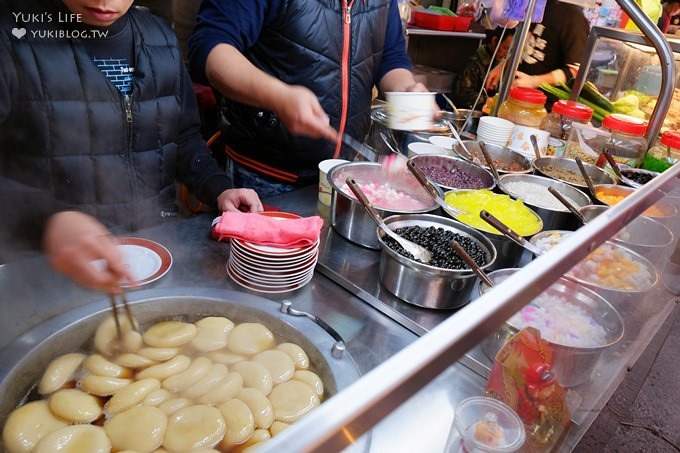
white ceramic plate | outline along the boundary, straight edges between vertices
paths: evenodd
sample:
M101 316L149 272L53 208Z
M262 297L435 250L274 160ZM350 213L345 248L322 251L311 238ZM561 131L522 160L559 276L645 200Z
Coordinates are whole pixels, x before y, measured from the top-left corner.
M150 283L159 279L167 273L171 267L173 261L172 256L166 248L155 242L147 239L130 237L118 238L119 247L122 253L124 265L128 266L135 281L121 283L121 287L126 288L137 287Z

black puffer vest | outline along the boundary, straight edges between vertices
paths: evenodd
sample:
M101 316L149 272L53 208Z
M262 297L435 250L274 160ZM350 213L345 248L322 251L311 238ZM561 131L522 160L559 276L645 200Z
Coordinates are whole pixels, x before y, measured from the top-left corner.
M58 30L56 11L48 9L53 3L36 1L42 13L52 11L52 22L24 22L27 33L21 40L3 33L3 42L15 64L2 68L12 87L11 112L0 131L0 141L3 145L0 175L48 194L57 202L94 215L115 231L129 231L153 224L176 213L174 184L177 147L172 141L177 139L181 109L179 100L181 56L171 29L154 16L132 8L129 14L135 37L136 76L131 103L127 102L116 88L105 78L77 39L34 36L32 30ZM28 5L16 1L13 11L27 11ZM2 27L17 27L9 13ZM130 178L120 178L121 174L130 174Z
M389 7L389 0L354 0L350 12L349 45L345 54L343 47L345 19L344 0L284 0L278 17L274 24L264 29L255 46L245 52L246 57L258 68L288 84L305 86L317 95L334 128L340 129L344 102L347 107L345 132L361 140L369 129L371 92L381 61ZM225 99L225 118L228 122L226 138L234 152L232 156L237 162L265 173L271 166L273 176L278 170L291 175L287 182L308 183L318 180L317 162L334 156L336 145L327 141L291 135L283 126L275 114ZM347 61L346 95L343 99L343 81L342 72L343 58ZM253 166L250 158L258 162ZM277 179L286 180L286 175Z

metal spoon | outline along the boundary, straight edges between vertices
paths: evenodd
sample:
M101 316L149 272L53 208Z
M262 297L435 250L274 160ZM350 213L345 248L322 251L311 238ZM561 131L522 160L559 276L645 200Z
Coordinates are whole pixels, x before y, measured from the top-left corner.
M555 197L573 214L584 224L586 223L585 219L579 210L557 191L555 187L551 186L547 190Z
M443 93L440 93L441 95L453 110L453 112L457 115L461 114L451 99Z
M597 199L596 192L593 184L591 179L586 170L580 158L575 156L575 160L578 167L581 173L592 196Z
M501 221L486 210L480 210L480 217L507 237L519 245L537 256L541 255L545 252L540 248L528 241L506 225Z
M472 156L472 154L467 148L457 131L453 125L450 121L445 121L445 122L456 140L457 140L462 148L467 154L467 155Z
M537 159L539 159L543 156L541 156L539 147L537 142L537 138L536 135L532 134L530 135L530 139L536 158Z
M396 144L391 143L388 137L384 132L380 132L380 136L383 141L387 146L390 151L396 154L401 154L396 145Z
M378 212L372 205L361 189L352 177L348 177L346 182L359 201L364 207L374 222L389 236L397 242L409 253L413 255L415 259L424 263L429 263L432 258L431 252L425 248L400 236L387 226Z
M479 142L480 149L495 179L496 184L500 186L500 175L488 152L486 148L486 144L482 141Z
M454 240L451 240L450 245L454 250L466 263L481 280L490 287L494 287L494 284L484 271L483 271L464 249L464 248Z
M605 150L602 151L602 152L616 175L619 179L620 181L624 181L624 178L617 163L609 152Z
M437 189L427 178L417 166L414 160L407 160L407 166L417 180L438 205L447 212L450 216L455 217L463 213L463 212L452 206L442 199Z

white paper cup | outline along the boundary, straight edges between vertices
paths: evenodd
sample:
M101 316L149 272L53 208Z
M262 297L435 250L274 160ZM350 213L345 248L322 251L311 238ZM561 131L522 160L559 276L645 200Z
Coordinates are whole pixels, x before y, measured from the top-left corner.
M328 159L322 161L318 164L319 172L318 199L321 203L330 207L331 201L332 188L327 177L329 171L337 165L349 162L349 161L342 159Z
M547 155L548 141L550 137L549 132L525 126L516 125L509 143L508 148L521 153L522 154L531 159L535 159L535 153L530 138L531 134L536 135L538 147L541 155L543 156Z
M435 92L386 92L388 119L388 125L391 129L402 130L426 130L431 129L434 125L434 119L436 107L435 96Z

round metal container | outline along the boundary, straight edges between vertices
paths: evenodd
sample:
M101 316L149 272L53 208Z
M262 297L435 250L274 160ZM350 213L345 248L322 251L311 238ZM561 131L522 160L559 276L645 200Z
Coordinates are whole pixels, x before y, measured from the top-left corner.
M620 314L607 300L595 292L573 281L564 278L560 278L545 290L544 294L562 298L577 306L590 315L606 332L606 337L604 343L589 347L580 347L561 344L544 337L552 348L553 352L553 360L552 369L561 385L565 387L574 387L587 382L603 351L619 342L624 334L624 324ZM506 341L520 330L507 321L502 328L497 331L483 343L482 348L489 357L493 359ZM511 268L498 270L490 273L489 277L495 284L499 284L519 270ZM479 288L480 296L490 289L481 282Z
M621 244L635 251L657 265L664 263L665 259L671 254L673 250L671 246L674 242L674 236L672 232L668 227L657 221L651 218L643 216L638 216L629 223L611 239L613 242ZM599 205L587 205L578 209L583 216L586 223L611 208L609 206Z
M249 322L260 322L271 330L278 342L289 341L299 344L309 356L311 366L324 382L325 400L352 384L360 377L358 368L347 351L338 359L330 353L336 341L324 330L311 320L282 313L279 303L249 294L221 289L195 288L165 288L130 292L128 297L133 314L143 327L158 321L171 319L193 321L206 316L225 316L236 323ZM12 410L18 406L37 384L50 361L63 354L70 352L93 352L92 340L97 327L111 312L109 302L105 300L72 310L41 323L16 339L0 351L0 426L4 425L6 418Z
M343 237L356 244L373 249L380 249L380 244L376 230L376 225L361 203L356 200L349 189L342 190L347 178L351 176L360 184L372 182L383 183L389 183L391 188L403 191L420 201L426 208L420 210L402 211L387 210L375 205L374 206L383 219L394 214L426 213L438 209L438 205L410 172L405 171L386 179L386 173L379 163L363 162L352 162L339 165L331 169L328 174L328 179L333 189L331 200L331 223L334 229Z
M606 184L598 184L594 186L595 192L595 200L603 205L612 206L613 205L600 198L599 192L601 192L608 195L626 197L634 193L636 189L624 185ZM662 220L674 217L678 212L676 207L667 200L662 199L642 213L644 215L662 221Z
M645 175L649 176L653 178L659 175L660 173L644 169L638 168L630 168L622 166L621 165L620 169L622 176L621 181L625 184L636 189L641 187L645 184L641 184L630 177L636 174L641 175Z
M381 255L379 275L381 283L390 293L411 304L426 308L437 309L455 309L467 304L478 277L470 270L455 270L438 268L415 261L401 255L386 245L383 240L384 232L380 231ZM492 266L497 256L496 249L489 240L476 230L446 217L424 214L415 214L411 215L394 215L385 219L385 223L393 230L402 227L417 225L426 228L431 226L440 227L471 238L486 252L487 264L481 267L486 270Z
M423 155L411 157L409 160L414 162L419 169L432 166L445 168L446 172L467 174L481 181L483 185L480 187L456 187L444 185L428 176L428 180L439 186L444 191L459 189L487 189L492 190L496 186L493 175L487 170L480 166L463 159L450 156Z
M502 146L491 144L486 144L486 148L489 155L496 166L496 168L500 174L515 173L530 173L533 171L530 160L519 152L510 149ZM453 149L456 154L463 159L470 161L479 165L486 169L489 169L478 142L471 140L462 140L466 148L470 151L471 155L465 152L460 143L456 144Z
M470 120L462 132L460 128L465 120L463 115L467 115L468 110L459 110L460 114L457 115L452 112L444 111L440 111L432 129L413 131L393 129L389 127L389 122L386 106L382 105L372 106L371 115L371 124L365 141L375 149L379 151L389 152L380 135L381 132L391 137L402 153L405 154L409 144L415 142L427 142L429 138L434 135L442 135L451 136L451 132L446 121L450 121L462 136L474 136L476 133L479 117L484 115L479 112L474 111Z
M554 187L559 193L573 201L576 208L591 204L591 199L583 192L565 183L546 177L527 174L507 174L501 176L498 186L505 193L514 198L522 199L524 203L532 208L542 218L544 230L562 229L573 230L580 226L580 221L548 191L548 187ZM513 182L524 182L537 186L535 191L521 193L512 190L507 186ZM537 191L542 191L544 197L550 197L555 201L555 206L541 205L530 200L540 193Z
M587 185L582 179L581 173L575 160L570 158L551 156L545 156L535 160L531 163L537 173L568 184L578 188L587 190ZM608 173L604 170L591 164L583 162L583 165L593 184L616 184L616 180ZM570 178L560 177L554 172L562 170L582 180L580 182ZM550 172L551 168L556 170Z
M494 233L482 230L468 225L460 220L455 220L470 228L474 229L491 241L496 249L498 256L495 262L491 268L492 270L517 266L521 260L524 248L501 233ZM525 206L525 208L535 216L542 226L535 232L529 235L525 236L527 238L543 229L542 219L538 215L532 208ZM460 190L456 191L449 191L444 194L445 196L451 192L463 192ZM495 215L493 211L491 215Z

